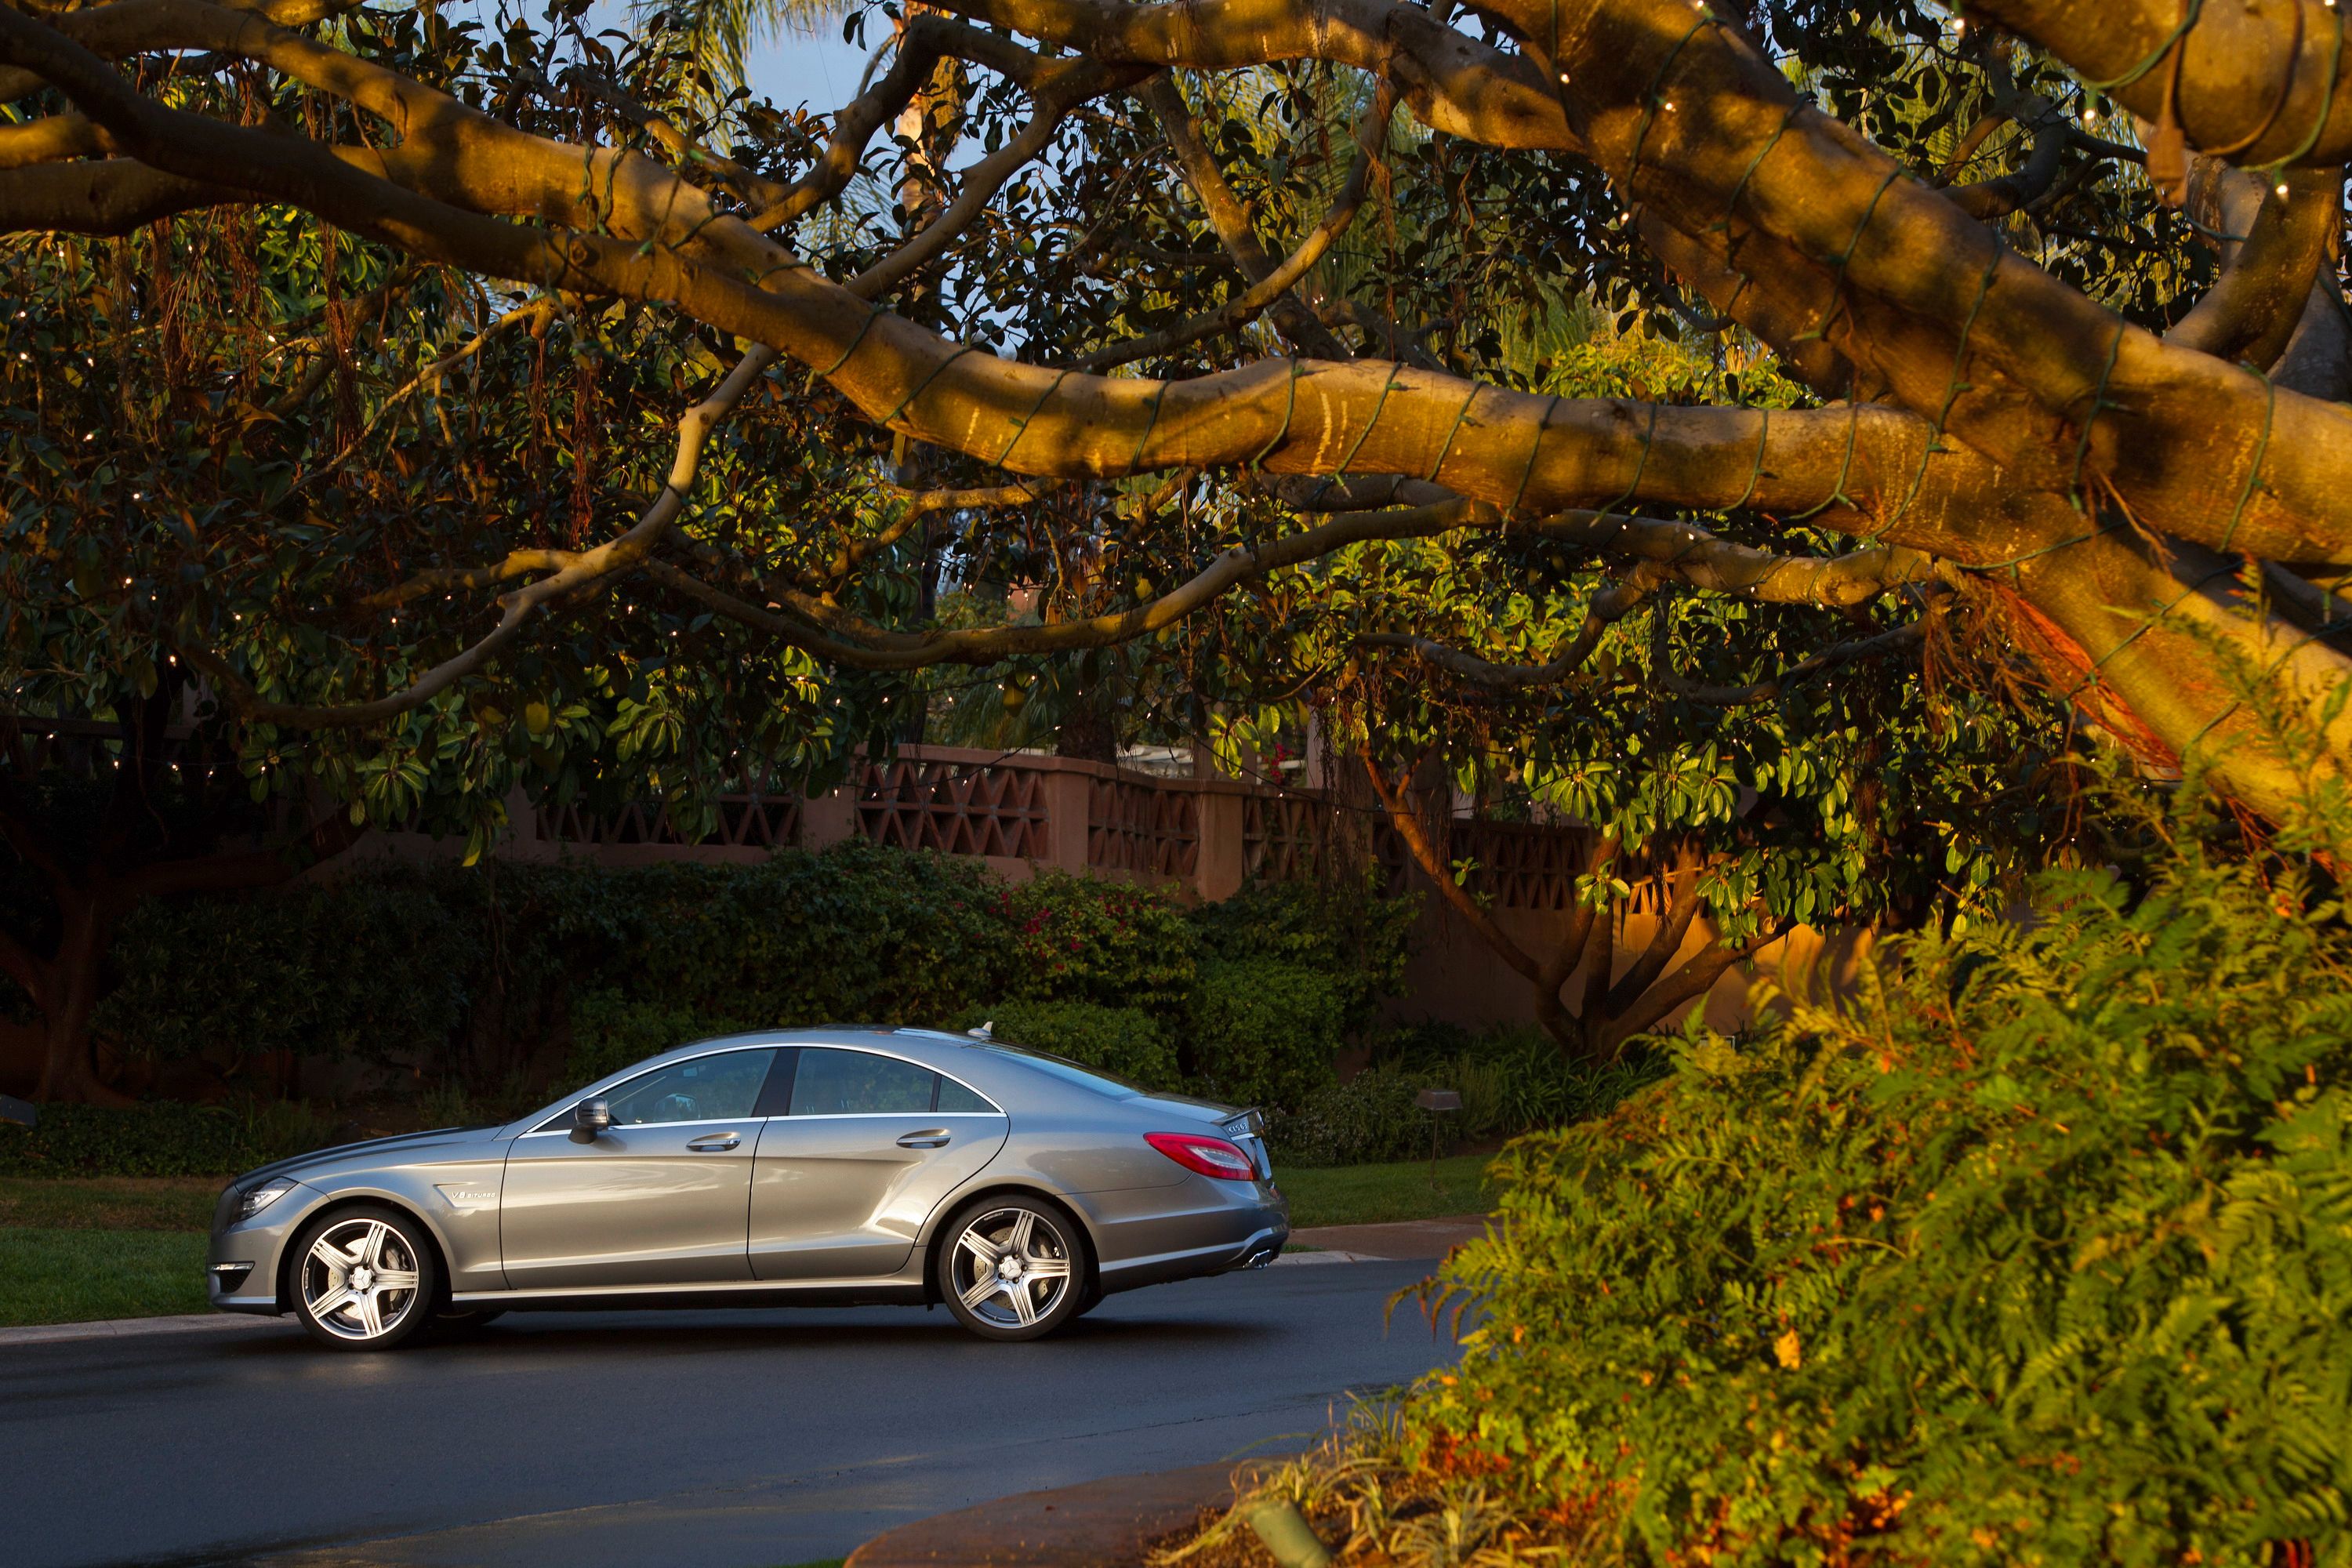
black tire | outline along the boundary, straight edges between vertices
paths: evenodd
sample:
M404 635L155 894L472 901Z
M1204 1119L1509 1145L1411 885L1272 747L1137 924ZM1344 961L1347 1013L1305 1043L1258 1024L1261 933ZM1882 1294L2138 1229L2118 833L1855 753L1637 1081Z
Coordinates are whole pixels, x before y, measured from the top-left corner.
M1034 1340L1056 1331L1083 1312L1094 1286L1091 1255L1083 1231L1066 1212L1042 1200L1007 1194L976 1200L957 1212L943 1228L934 1259L934 1286L950 1311L967 1330L985 1339L1004 1342ZM966 1243L971 1236L989 1250Z
M437 1257L420 1222L383 1205L363 1205L338 1210L306 1226L295 1240L289 1280L293 1312L316 1341L340 1350L387 1351L410 1342L432 1321L440 1289ZM331 1260L329 1253L344 1258L342 1265ZM383 1284L385 1276L403 1283Z

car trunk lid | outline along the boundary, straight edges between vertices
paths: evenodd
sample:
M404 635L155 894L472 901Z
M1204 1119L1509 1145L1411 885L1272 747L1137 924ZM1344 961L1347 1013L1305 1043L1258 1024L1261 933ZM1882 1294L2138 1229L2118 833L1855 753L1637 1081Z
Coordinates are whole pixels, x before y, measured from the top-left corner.
M1270 1155L1266 1146L1265 1119L1259 1109L1252 1108L1230 1115L1218 1123L1221 1131L1247 1154L1261 1179L1270 1180L1272 1175Z

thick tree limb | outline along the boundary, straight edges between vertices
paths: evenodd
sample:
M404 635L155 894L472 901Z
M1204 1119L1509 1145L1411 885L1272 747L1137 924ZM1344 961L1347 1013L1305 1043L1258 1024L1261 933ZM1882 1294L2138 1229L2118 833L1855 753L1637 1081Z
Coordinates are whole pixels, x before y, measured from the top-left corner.
M0 172L0 232L66 232L110 237L129 233L156 220L195 209L251 203L251 194L201 180L177 176L123 157L100 161L39 164Z
M2211 289L2165 336L2165 342L2269 370L2278 362L2305 312L2320 272L2336 246L2342 220L2341 170L2295 170L2273 185L2267 177L2200 157L2190 173L2189 204L2210 227L2246 238L2224 243L2222 272Z
M1181 3L1128 4L1126 0L948 0L942 8L1059 44L1108 62L1213 71L1307 58L1355 67L1393 79L1416 117L1433 130L1496 147L1578 150L1555 98L1532 59L1488 47L1443 24L1426 10L1385 0L1321 0L1308 7L1261 0L1185 0Z
M2352 160L2352 49L2335 61L2336 81L2328 79L2337 7L2305 4L2305 0L2242 5L2207 4L2196 12L2194 25L2177 41L2183 8L2170 0L1970 0L1970 16L1992 21L2043 47L2088 79L2112 79L2137 71L2136 79L2109 89L2116 100L2150 122L2164 115L2174 54L2179 57L2176 102L2179 123L2192 149L2232 148L2231 160L2249 168L2263 168L2294 153L2311 166L2339 166Z
M1486 909L1459 885L1420 816L1412 809L1400 786L1392 785L1368 748L1360 752L1360 760L1391 824L1423 873L1451 909L1510 967L1540 989L1546 984L1547 967L1502 930ZM1555 994L1559 981L1549 983Z

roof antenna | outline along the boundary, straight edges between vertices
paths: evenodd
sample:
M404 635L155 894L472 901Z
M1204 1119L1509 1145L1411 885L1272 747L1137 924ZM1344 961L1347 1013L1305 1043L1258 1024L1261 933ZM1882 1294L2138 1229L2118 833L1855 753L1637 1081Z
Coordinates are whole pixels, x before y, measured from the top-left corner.
M992 1019L982 1023L977 1027L966 1031L968 1037L980 1041L992 1043L992 1031L993 1024Z

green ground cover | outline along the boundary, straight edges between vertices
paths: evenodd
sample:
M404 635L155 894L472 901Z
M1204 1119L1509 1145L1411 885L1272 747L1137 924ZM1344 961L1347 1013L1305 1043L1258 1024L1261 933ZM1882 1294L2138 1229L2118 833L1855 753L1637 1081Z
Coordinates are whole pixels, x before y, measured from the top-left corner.
M1356 1224L1385 1223L1488 1212L1494 1205L1494 1191L1485 1173L1493 1155L1475 1154L1429 1161L1318 1168L1276 1166L1276 1181L1290 1201L1293 1228Z
M15 1226L0 1228L0 1327L198 1312L206 1310L204 1274L206 1238L202 1231L122 1230Z
M118 1177L68 1179L0 1177L0 1228L14 1230L21 1227L131 1231L206 1231L215 1201L225 1184L213 1178L149 1178Z
M203 1273L209 1214L221 1184L215 1180L179 1178L98 1178L83 1180L0 1178L0 1327L203 1311L206 1308Z

